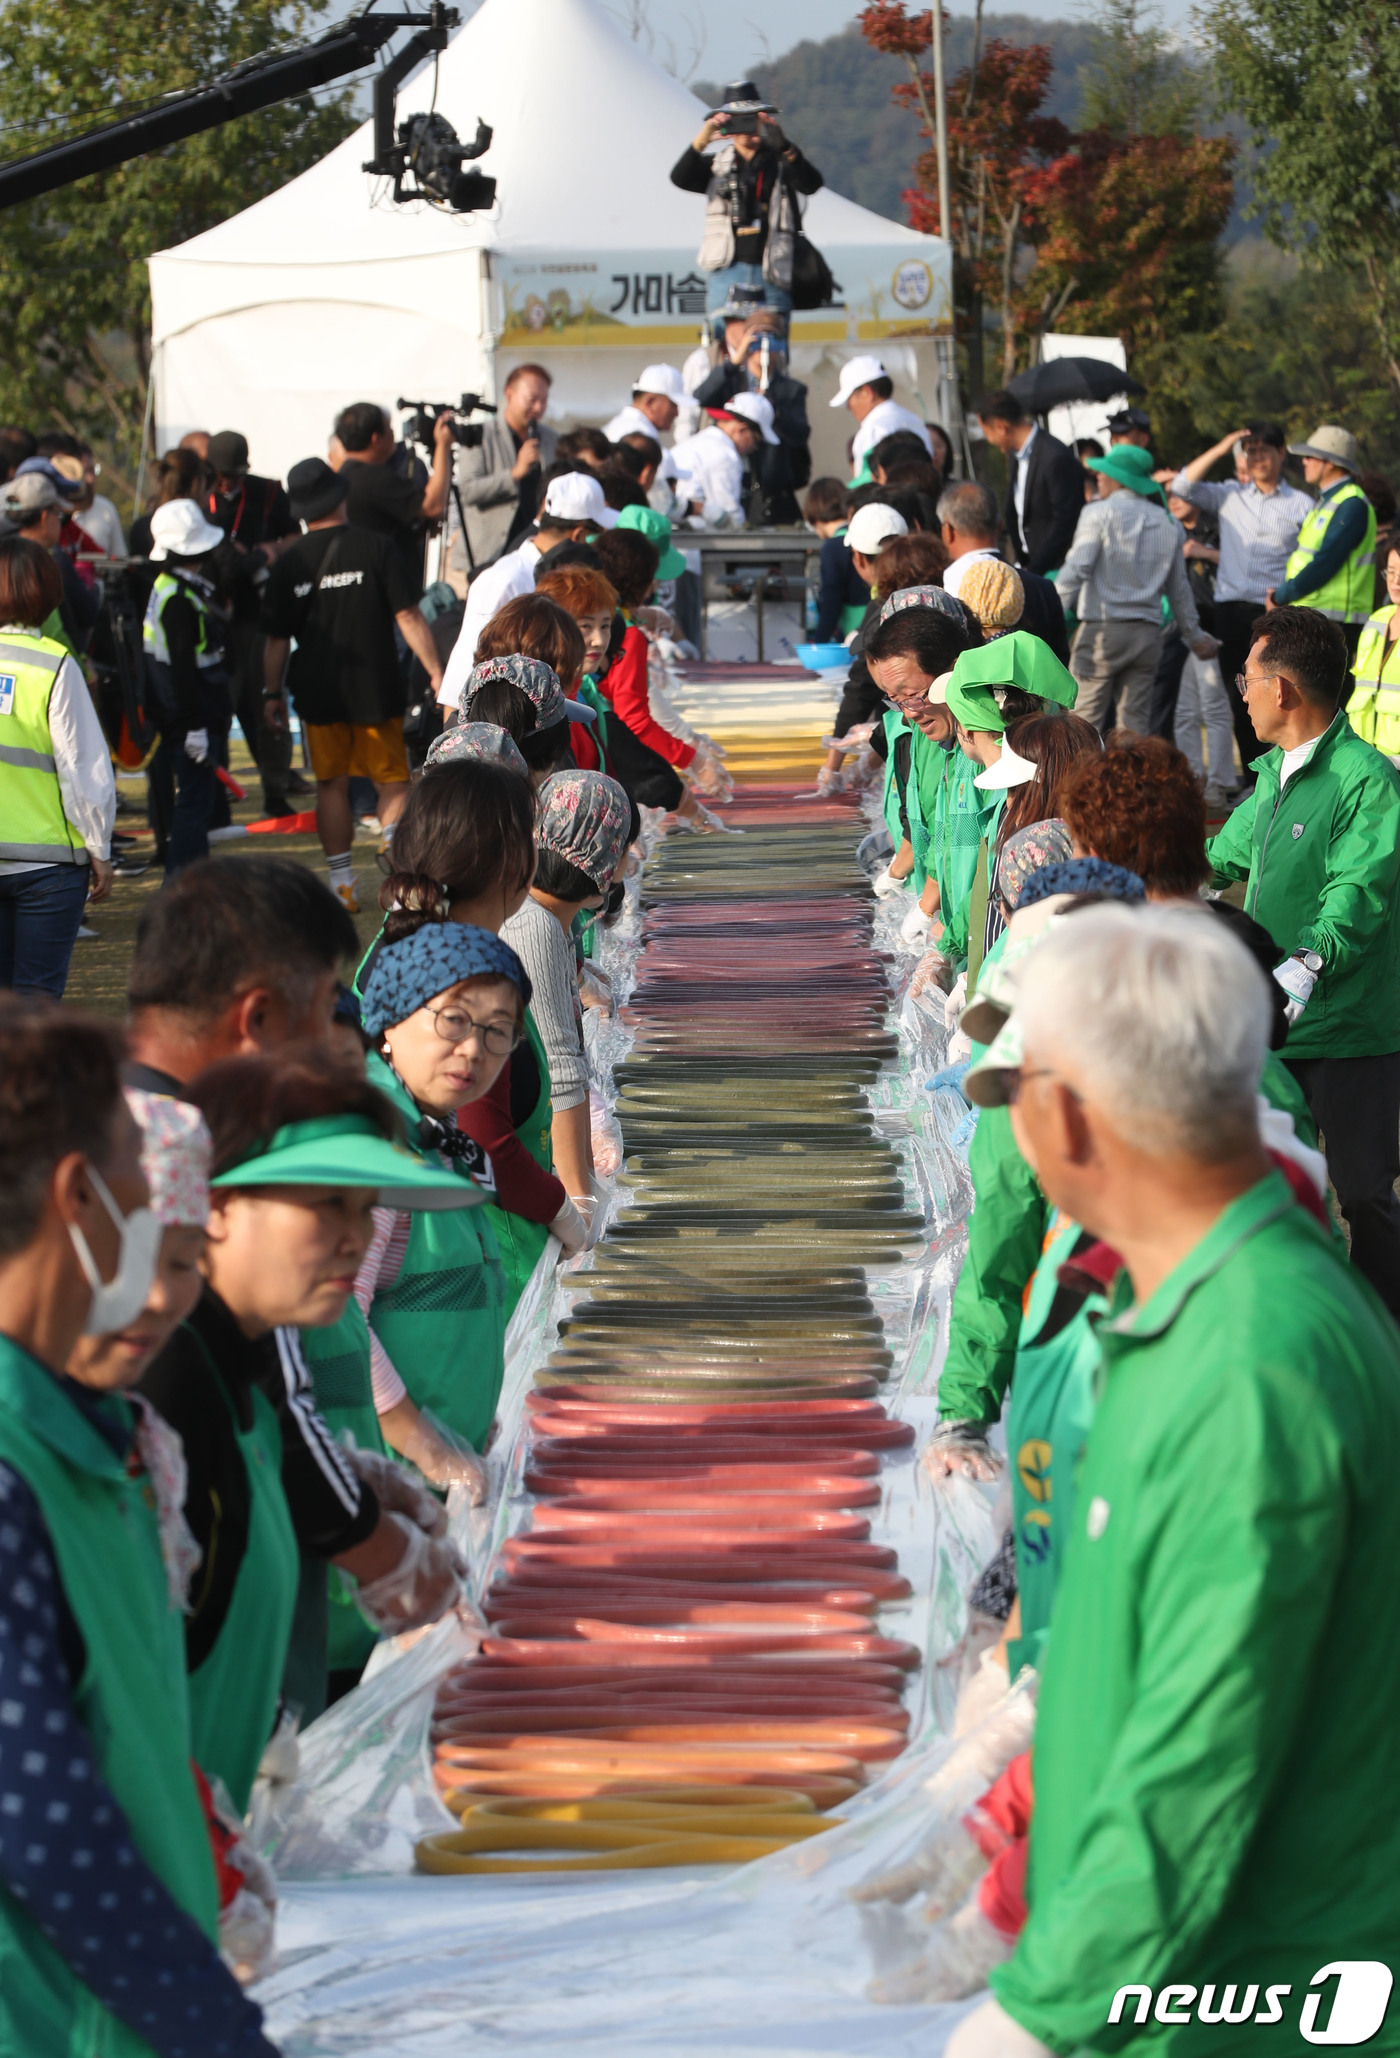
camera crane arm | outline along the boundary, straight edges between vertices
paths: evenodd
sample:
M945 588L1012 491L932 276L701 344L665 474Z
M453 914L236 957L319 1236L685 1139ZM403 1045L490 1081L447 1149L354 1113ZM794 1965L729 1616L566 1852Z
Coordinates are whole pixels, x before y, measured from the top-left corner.
M250 59L233 72L202 87L166 95L155 105L0 166L0 208L17 205L351 74L373 59L402 27L418 31L380 76L391 81L386 92L375 82L375 160L364 168L393 176L395 165L384 162L387 109L387 144L393 151L393 90L421 60L446 48L448 33L460 21L458 10L433 0L428 12L365 13L299 49Z

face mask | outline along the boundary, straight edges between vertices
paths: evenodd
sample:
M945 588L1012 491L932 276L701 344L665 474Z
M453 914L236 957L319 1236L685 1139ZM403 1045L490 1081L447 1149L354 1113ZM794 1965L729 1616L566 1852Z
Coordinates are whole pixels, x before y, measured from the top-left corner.
M89 1164L88 1172L98 1195L120 1233L117 1270L111 1281L103 1281L86 1239L75 1223L68 1230L81 1266L93 1293L83 1331L85 1335L107 1334L123 1329L142 1310L154 1281L162 1237L162 1225L150 1207L138 1208L124 1218L97 1170Z

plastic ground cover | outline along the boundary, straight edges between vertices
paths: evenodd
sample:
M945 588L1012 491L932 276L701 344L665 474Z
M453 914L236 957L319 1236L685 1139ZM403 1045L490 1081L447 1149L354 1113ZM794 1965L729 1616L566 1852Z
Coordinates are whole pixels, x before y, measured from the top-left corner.
M893 1362L879 1398L917 1431L915 1446L880 1455L871 1540L894 1547L912 1596L879 1610L879 1634L916 1643L926 1658L906 1692L910 1747L839 1810L842 1827L743 1868L566 1877L426 1878L412 1872L415 1839L454 1824L433 1793L426 1741L435 1682L474 1647L474 1632L460 1623L441 1625L382 1666L303 1738L302 1778L267 1829L283 1886L277 1971L257 1989L273 2036L292 2058L335 2053L434 2054L493 2040L520 2052L589 2051L935 2053L964 2007L882 2008L864 1996L870 1978L917 1947L905 1913L856 1907L848 1889L921 1845L942 1812L964 1807L978 1788L945 1735L956 1692L967 1588L996 1545L989 1493L965 1483L936 1494L913 1457L934 1419L936 1382L969 1202L967 1103L939 1078L944 1055L939 998L912 1005L899 991L911 968L888 910L877 909L876 943L890 953L898 1050L867 1091L877 1131L901 1159L906 1206L923 1215L928 1231L897 1263L866 1268ZM524 1489L526 1398L591 1270L588 1258L555 1276L542 1264L512 1324L490 1504L454 1515L480 1585L531 1511ZM764 678L785 753L801 734L808 750L830 719L829 691L799 677L790 689ZM606 937L601 959L623 1004L635 986L641 919L634 888L622 923ZM623 1021L590 1018L591 1060L604 1121L616 1099L611 1074L632 1043ZM688 718L725 741L718 687L707 682L676 694ZM617 1211L632 1198L625 1184L609 1203Z

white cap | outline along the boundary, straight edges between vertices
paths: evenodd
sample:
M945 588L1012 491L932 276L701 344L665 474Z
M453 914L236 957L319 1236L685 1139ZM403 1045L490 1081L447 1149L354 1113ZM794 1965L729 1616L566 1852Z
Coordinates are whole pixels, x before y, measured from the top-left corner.
M837 393L829 404L833 409L845 406L853 392L862 386L889 376L882 362L874 355L861 355L849 360L842 366Z
M215 548L225 540L223 531L208 521L193 499L182 498L169 501L156 509L150 519L152 543L149 555L153 561L162 561L171 556L192 557L201 555Z
M594 475L583 473L571 473L558 476L548 484L541 518L549 516L562 526L589 521L604 529L611 529L617 524L617 512L607 506L602 488Z
M973 784L981 790L1006 790L1029 784L1035 777L1039 768L1035 762L1021 757L1004 741L1001 754L996 762L975 777Z
M894 508L879 502L869 502L859 508L851 518L844 540L849 548L868 558L875 556L883 542L909 534L906 521Z
M645 367L633 383L633 392L659 395L667 398L680 405L687 399L680 372L669 364L653 364Z
M954 676L953 670L949 670L931 681L926 694L926 700L935 705L947 706L947 690Z
M744 418L759 428L766 443L776 446L780 440L774 432L774 411L772 405L764 395L750 393L741 393L725 403L723 412Z

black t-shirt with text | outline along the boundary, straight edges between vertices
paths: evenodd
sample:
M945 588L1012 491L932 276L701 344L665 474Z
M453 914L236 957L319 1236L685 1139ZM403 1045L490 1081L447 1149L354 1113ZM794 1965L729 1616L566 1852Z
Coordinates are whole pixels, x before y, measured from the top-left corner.
M315 726L342 723L371 726L403 714L407 702L394 632L394 615L416 605L420 593L389 538L353 526L339 525L310 531L279 557L271 570L265 591L261 626L268 635L295 641L289 669L290 696L302 720Z
M372 464L356 458L346 458L341 471L351 482L346 504L347 520L351 525L388 538L393 543L408 574L417 582L416 600L421 595L426 529L421 511L426 479L422 465L410 455L406 471L394 463Z

